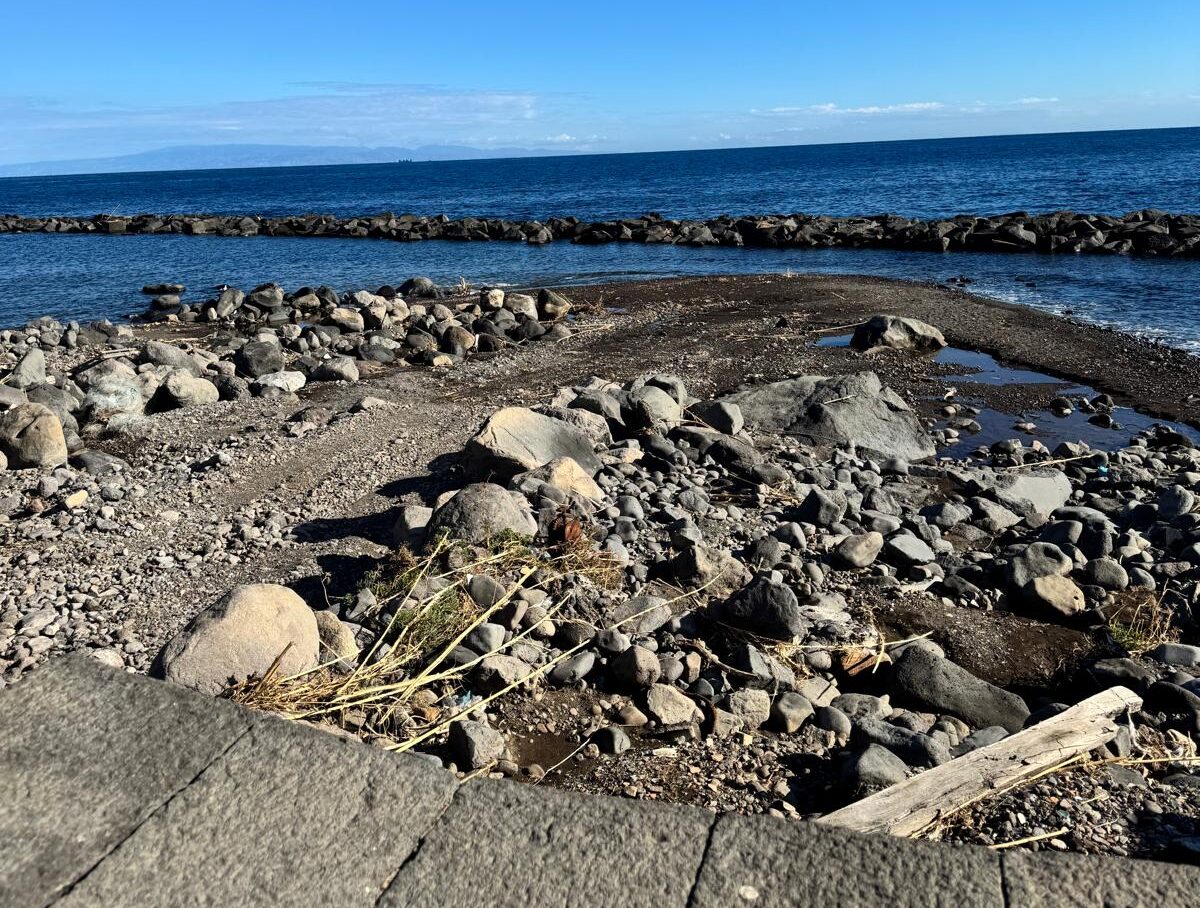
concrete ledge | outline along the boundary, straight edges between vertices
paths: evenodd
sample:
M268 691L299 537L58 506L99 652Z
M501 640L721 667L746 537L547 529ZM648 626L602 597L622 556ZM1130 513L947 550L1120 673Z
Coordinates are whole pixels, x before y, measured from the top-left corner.
M249 729L250 715L232 705L204 699L159 682L115 672L87 657L58 661L10 689L0 699L0 899L3 906L46 905L91 870L177 792L182 790Z
M380 905L410 908L438 905L450 908L561 906L585 903L590 908L626 908L631 905L685 908L697 875L714 815L699 809L579 795L510 782L483 781L460 788L450 808L411 862L398 873Z
M64 906L179 905L194 903L197 892L214 905L373 905L395 873L448 804L455 786L453 776L417 757L393 755L280 720L263 718L191 785L143 824L61 902Z
M1064 855L1012 851L1004 854L1003 867L1007 905L1035 908L1163 908L1179 906L1200 906L1200 868L1157 862L1071 854Z
M696 890L693 906L704 908L744 904L762 908L797 905L895 906L899 908L994 908L1004 904L999 856L984 849L953 847L880 836L863 836L808 823L784 822L769 817L724 815L718 821Z
M721 816L693 808L580 795L486 779L459 787L448 773L418 757L401 757L150 680L113 671L79 655L48 665L0 696L0 905L378 905L450 908L457 906L689 906L875 906L1187 908L1200 904L1200 868L1106 858L991 851L869 836L764 817Z

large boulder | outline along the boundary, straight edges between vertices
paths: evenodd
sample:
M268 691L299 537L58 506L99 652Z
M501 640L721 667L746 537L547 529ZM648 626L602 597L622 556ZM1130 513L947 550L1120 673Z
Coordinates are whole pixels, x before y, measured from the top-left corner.
M537 525L523 496L491 483L476 483L463 488L434 512L428 527L428 538L435 538L439 533L447 532L452 538L474 544L485 542L507 532L523 536L534 536L537 531Z
M183 369L194 375L200 375L202 370L200 366L194 358L185 351L171 344L155 340L147 341L142 353L143 362L166 366L175 369Z
M9 466L14 469L51 467L65 464L69 456L61 422L49 408L37 403L24 403L0 413L0 451L6 458Z
M429 298L439 298L441 294L436 285L430 278L418 276L407 280L400 286L399 291L402 296L406 297Z
M68 436L72 433L77 432L79 428L75 413L79 406L79 400L67 391L54 385L47 383L29 389L26 396L30 402L39 403L51 410L62 424L64 431Z
M4 382L0 382L0 410L11 408L24 403L28 402L29 398L25 391L15 388Z
M727 396L724 401L739 405L748 427L754 430L794 436L812 445L853 446L877 457L897 457L911 461L932 456L935 452L934 443L915 413L895 391L883 385L875 372L860 372L835 377L805 376L767 384Z
M731 624L757 635L774 639L787 640L805 636L810 627L795 593L789 586L760 578L741 590L725 602L723 609L723 618Z
M646 695L647 712L661 727L668 728L680 727L699 721L702 717L701 711L689 697L677 688L666 684L656 683L651 685Z
M449 733L449 747L457 767L463 770L477 770L493 764L504 757L506 750L506 742L502 733L481 722L470 720L460 720L451 725Z
M238 372L250 378L257 378L263 375L282 371L285 365L281 348L276 344L269 341L250 341L237 350L234 356L234 362Z
M1031 513L1049 514L1066 505L1072 494L1071 482L1062 471L1050 468L1033 469L997 474L994 495L1001 504L1020 515L1027 516Z
M1028 545L1011 559L1007 568L1007 575L1013 586L1019 590L1026 587L1038 578L1053 576L1065 576L1072 570L1073 560L1056 545L1046 542L1035 542Z
M465 447L465 467L470 477L511 479L515 474L536 469L559 458L571 457L591 476L601 468L601 463L588 436L578 428L560 420L521 407L508 407L496 411Z
M78 374L77 382L86 391L82 409L88 421L107 421L117 417L138 416L144 411L146 399L143 383L136 372L126 363L114 359L103 362Z
M986 682L926 646L909 646L899 656L894 669L892 695L897 703L915 708L954 716L976 729L999 725L1011 732L1019 731L1031 712L1021 697Z
M647 384L630 393L626 403L621 408L624 424L632 430L663 433L679 425L682 420L682 407L667 391L659 387Z
M164 647L159 656L157 670L165 679L202 692L217 695L232 682L263 675L281 654L278 670L284 677L309 671L320 664L320 632L314 613L294 591L276 584L252 584L237 587L217 602L200 613Z
M360 374L357 364L350 356L338 355L322 361L313 369L309 376L312 381L340 381L355 382L359 380Z
M269 373L259 376L254 383L254 389L261 393L267 389L274 389L284 393L296 393L306 385L307 380L304 373L296 370L284 370L279 372Z
M728 596L745 586L752 578L748 568L728 550L700 545L685 546L668 563L670 574L681 587L695 590L702 589L714 597Z
M568 495L573 495L596 502L604 499L604 494L591 475L580 466L572 457L562 457L551 461L535 470L514 477L513 486L522 487L526 483L547 485Z
M326 318L326 323L340 328L343 333L360 333L365 329L364 316L357 311L346 307L335 307Z
M946 346L945 338L937 328L925 322L912 318L883 314L875 316L855 329L849 345L858 350L870 350L880 348L887 348L920 352L934 352Z
M877 744L867 744L864 748L851 755L842 766L843 778L849 791L856 797L861 797L904 781L908 775L908 768L904 761L885 748Z
M1049 610L1050 614L1070 618L1082 613L1087 607L1085 595L1078 585L1068 577L1057 575L1047 575L1034 578L1024 589L1026 597L1034 604Z
M219 391L213 383L184 369L174 369L164 380L156 397L156 402L166 408L185 408L205 404L216 403L219 399Z
M29 350L18 362L14 368L6 378L6 384L11 387L24 390L39 386L47 382L47 365L45 355L41 349L36 347Z

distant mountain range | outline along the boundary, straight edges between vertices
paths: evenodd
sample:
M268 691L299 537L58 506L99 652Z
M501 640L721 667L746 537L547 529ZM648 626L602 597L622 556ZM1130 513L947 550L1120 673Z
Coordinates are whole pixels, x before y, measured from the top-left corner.
M232 144L177 146L115 157L81 159L0 165L0 177L183 170L383 163L405 160L420 161L457 160L562 155L565 151L514 147L480 148L456 145L425 145L413 148L389 147L303 146L280 145Z

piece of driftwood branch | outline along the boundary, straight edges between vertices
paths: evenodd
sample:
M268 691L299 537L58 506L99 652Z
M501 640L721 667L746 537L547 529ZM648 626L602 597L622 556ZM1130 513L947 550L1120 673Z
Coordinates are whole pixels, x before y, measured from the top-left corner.
M943 817L989 795L1110 742L1118 732L1117 718L1141 708L1142 700L1128 688L1114 687L1087 699L1057 715L1002 740L959 757L820 818L817 822L865 833L887 833L899 836L911 836Z

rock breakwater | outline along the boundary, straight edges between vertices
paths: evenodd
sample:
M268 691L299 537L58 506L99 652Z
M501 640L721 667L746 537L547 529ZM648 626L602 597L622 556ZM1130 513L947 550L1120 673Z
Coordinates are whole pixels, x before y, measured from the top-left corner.
M442 240L519 242L538 245L561 241L583 244L631 243L770 248L877 248L935 251L1074 253L1195 258L1200 255L1200 215L1144 209L1118 216L1065 211L1039 214L1017 212L988 216L964 214L942 219L915 219L889 214L837 217L799 213L734 216L723 215L709 219L671 219L652 213L633 218L589 222L575 217L553 217L544 221L478 217L423 216L386 213L345 218L316 214L269 217L254 215L185 214L96 215L89 217L0 215L0 233L167 234L230 236L284 236L379 239L398 241Z

